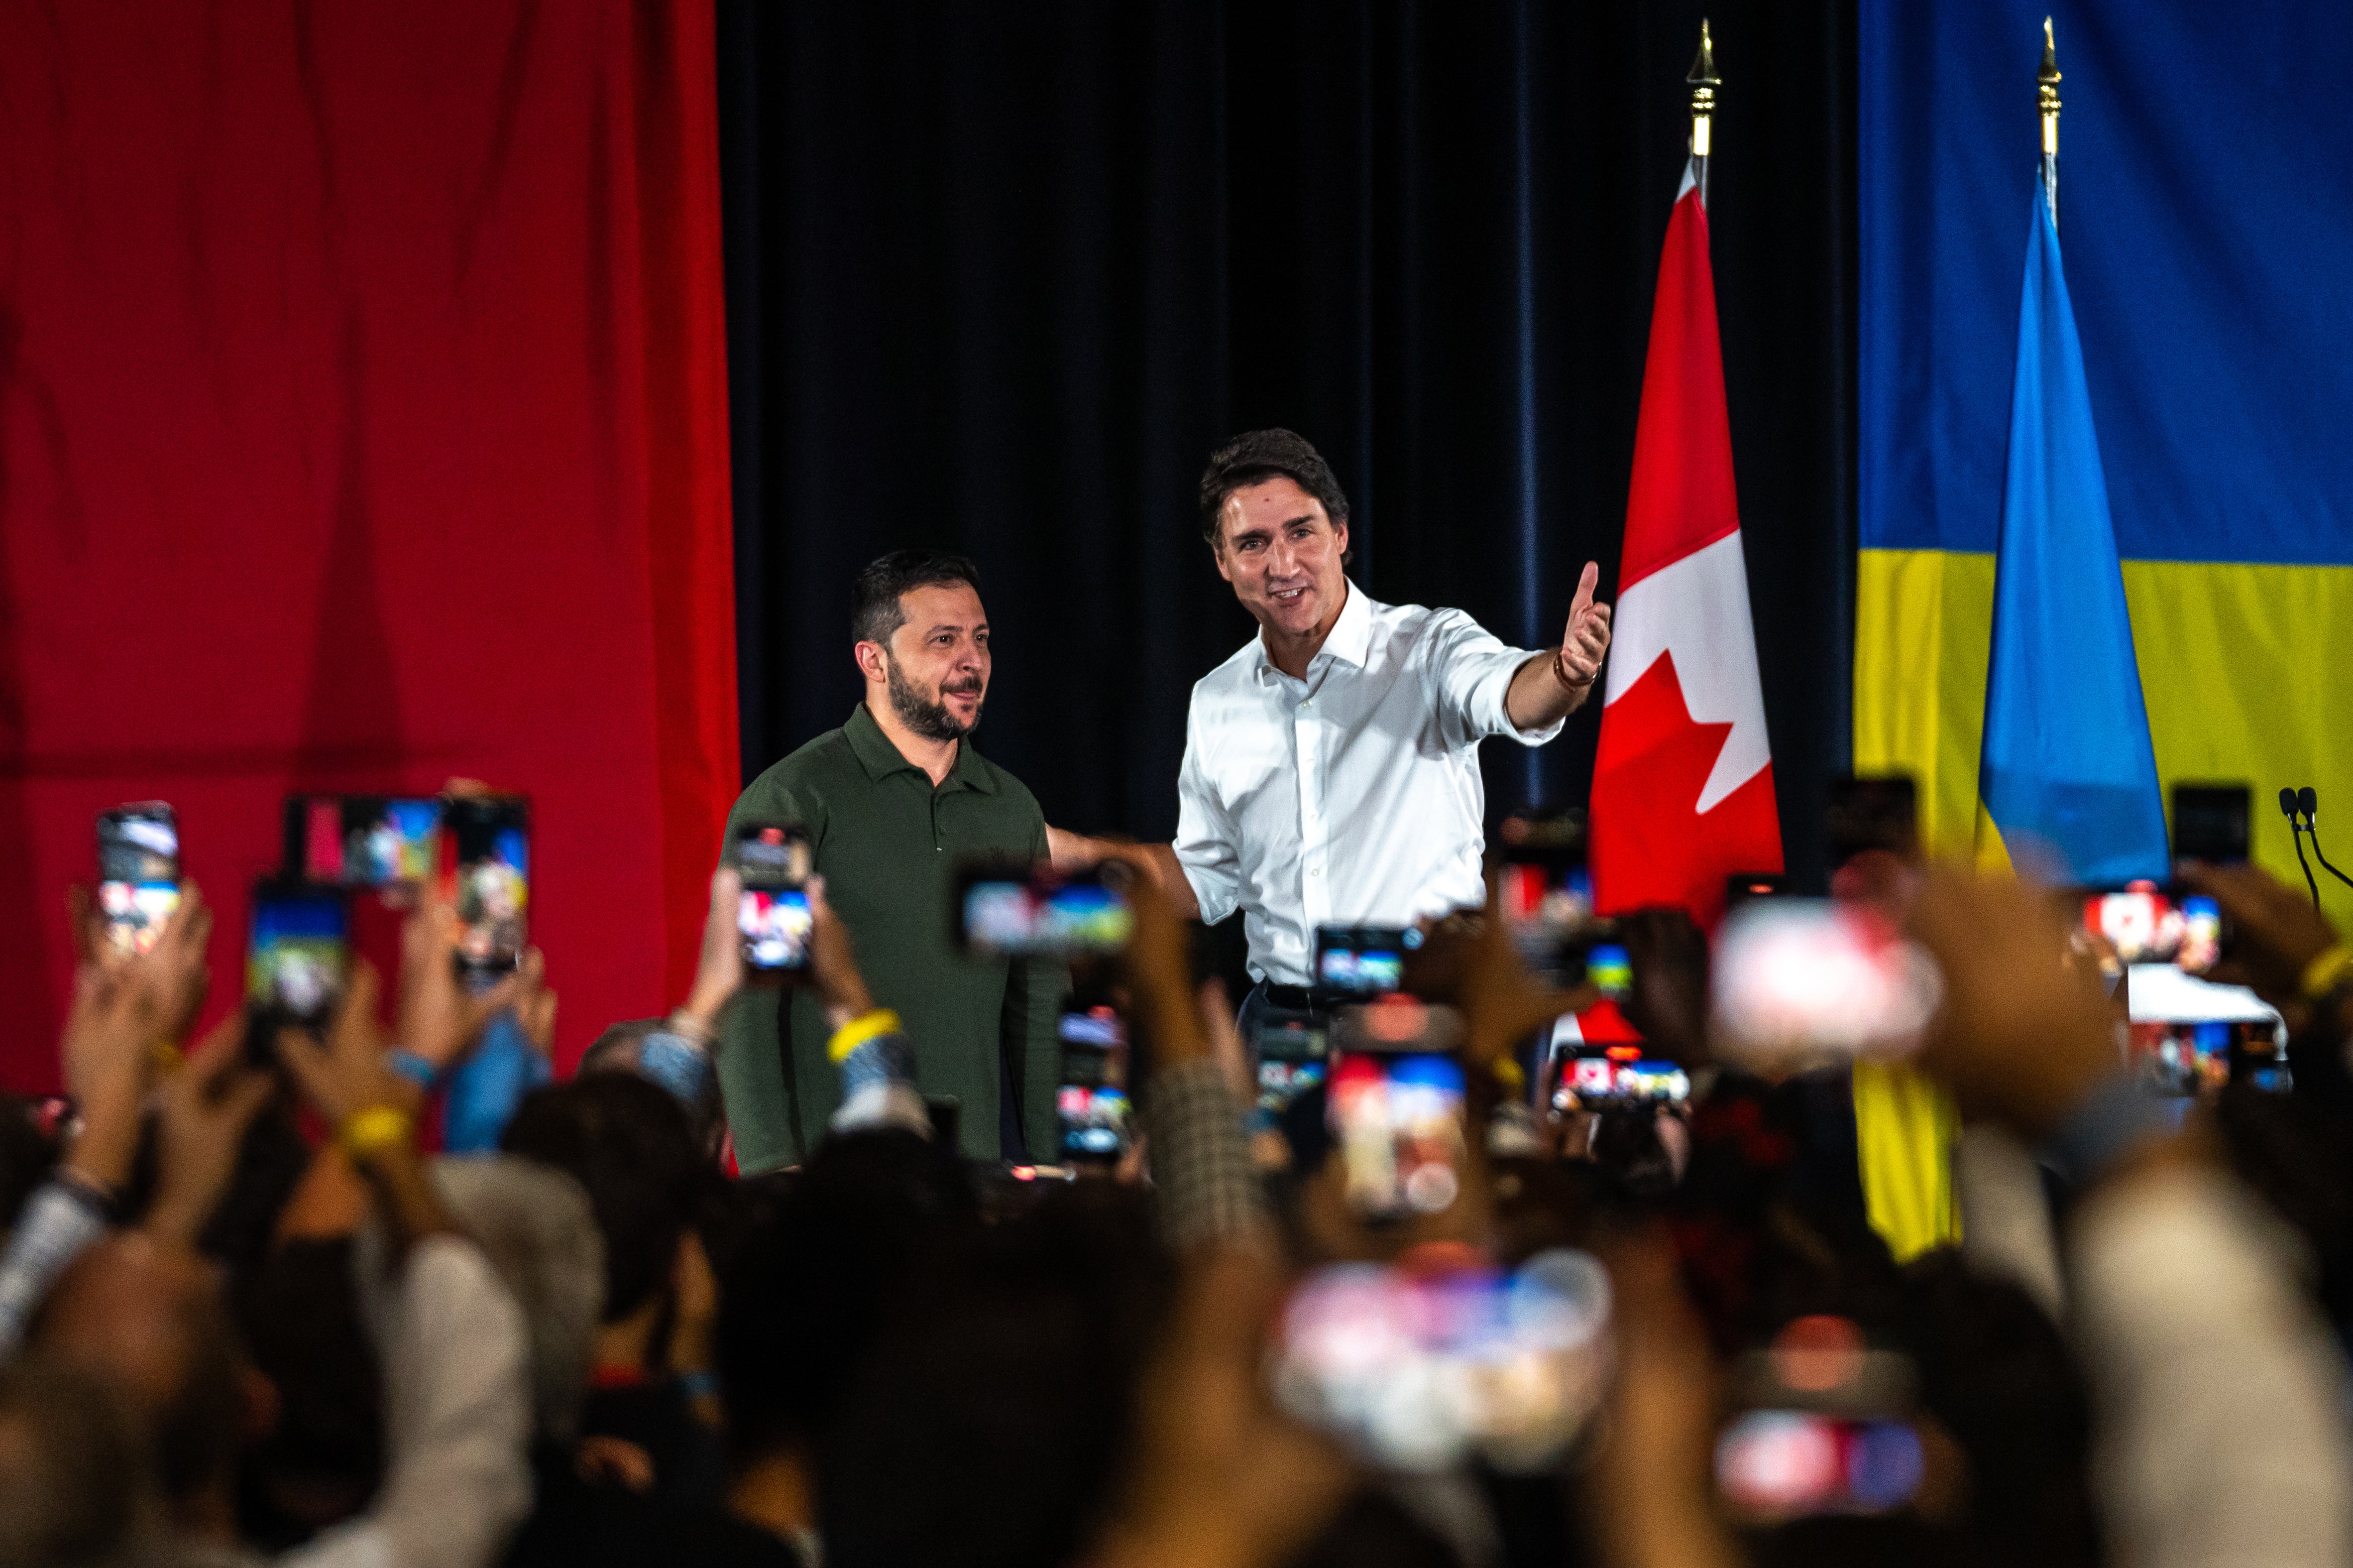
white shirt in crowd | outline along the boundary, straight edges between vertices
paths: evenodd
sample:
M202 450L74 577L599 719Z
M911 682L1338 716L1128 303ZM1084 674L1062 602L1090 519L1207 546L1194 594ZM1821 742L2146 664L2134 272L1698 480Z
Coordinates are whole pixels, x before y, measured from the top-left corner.
M1174 848L1209 923L1243 909L1252 975L1279 984L1308 984L1318 925L1394 925L1483 902L1483 790L1475 745L1489 736L1507 735L1533 746L1555 738L1563 722L1524 732L1510 722L1504 700L1513 675L1533 654L1505 645L1461 611L1377 604L1351 583L1340 615L1302 680L1277 670L1257 637L1194 686Z

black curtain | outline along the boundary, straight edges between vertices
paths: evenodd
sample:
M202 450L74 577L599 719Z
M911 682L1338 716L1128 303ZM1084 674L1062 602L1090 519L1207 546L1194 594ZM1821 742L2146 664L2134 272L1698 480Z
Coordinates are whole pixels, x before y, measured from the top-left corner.
M1709 201L1736 466L1785 841L1801 882L1820 879L1823 781L1848 764L1853 519L1854 0L1565 4L1390 0L998 0L989 3L721 1L721 84L745 776L845 718L859 694L847 634L847 585L865 560L901 543L945 543L978 561L997 655L981 745L1029 784L1057 825L1163 838L1172 830L1189 686L1253 633L1200 542L1194 489L1208 449L1231 431L1280 423L1309 436L1333 461L1355 504L1356 578L1378 600L1456 605L1524 647L1556 643L1583 562L1614 584L1658 253L1685 156L1687 71L1706 9L1724 79ZM1485 759L1491 816L1530 799L1582 803L1589 785L1599 702L1539 753L1493 742Z

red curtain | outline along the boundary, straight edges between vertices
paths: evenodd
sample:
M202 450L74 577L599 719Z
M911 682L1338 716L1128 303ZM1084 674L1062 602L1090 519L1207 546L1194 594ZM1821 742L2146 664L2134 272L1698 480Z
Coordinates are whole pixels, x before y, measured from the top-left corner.
M213 944L216 1016L238 989L248 884L279 860L279 803L289 790L431 792L456 774L534 796L534 930L560 993L559 1054L568 1061L605 1023L673 1005L691 973L720 826L739 784L712 0L219 0L216 3L0 8L0 1085L47 1087L70 973L62 890L93 873L92 814L124 800L162 796L180 809L186 866L224 915Z

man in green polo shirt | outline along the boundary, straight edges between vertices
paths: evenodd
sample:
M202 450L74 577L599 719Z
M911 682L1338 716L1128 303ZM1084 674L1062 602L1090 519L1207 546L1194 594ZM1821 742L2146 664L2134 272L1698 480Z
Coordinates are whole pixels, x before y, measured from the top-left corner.
M799 822L808 829L828 902L847 926L878 1005L897 1011L916 1053L918 1086L928 1095L956 1099L963 1152L986 1160L1022 1153L999 1135L1018 1128L1031 1158L1050 1159L1056 1147L1053 1101L1060 1069L1056 1024L1067 975L1052 963L971 961L953 947L949 907L955 865L966 857L1047 858L1046 826L1036 800L1023 784L977 753L969 736L980 719L991 667L989 634L971 562L958 555L899 550L861 571L853 597L854 656L865 679L865 698L841 728L818 737L765 772L744 790L729 818L728 843L744 823ZM725 1017L718 1069L739 1167L749 1173L800 1162L822 1138L840 1097L822 1008L809 991L744 992Z

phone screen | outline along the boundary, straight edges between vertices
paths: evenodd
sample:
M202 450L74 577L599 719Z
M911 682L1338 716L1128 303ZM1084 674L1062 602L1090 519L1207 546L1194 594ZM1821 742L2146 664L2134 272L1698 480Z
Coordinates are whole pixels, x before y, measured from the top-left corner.
M1782 1066L1806 1058L1901 1056L1915 1047L1942 997L1942 979L1932 960L1870 909L1820 900L1784 898L1755 900L1731 911L1719 931L1712 975L1712 1010L1728 1058Z
M1607 1271L1587 1253L1556 1248L1538 1253L1513 1272L1472 1268L1432 1274L1358 1263L1327 1267L1307 1275L1286 1304L1273 1382L1276 1398L1291 1414L1334 1435L1359 1457L1380 1468L1422 1473L1455 1465L1473 1454L1506 1472L1527 1473L1555 1465L1599 1404L1608 1375L1611 1296Z
M790 824L746 825L738 831L733 856L742 882L736 916L744 964L765 973L805 969L813 918L805 885L814 867L811 847L806 831Z
M1908 1503L1917 1491L1925 1471L1925 1454L1915 1429L1902 1420L1841 1417L1805 1409L1752 1409L1736 1418L1720 1436L1715 1456L1718 1491L1735 1518L1746 1524L1767 1524L1826 1514L1867 1515L1890 1513Z
M1458 1197L1466 1150L1462 1122L1465 1076L1452 1056L1419 1052L1398 1053L1346 1052L1331 1059L1328 1120L1343 1152L1347 1197L1361 1213L1373 1218L1398 1218L1444 1212Z
M454 898L460 928L457 959L461 968L487 974L516 968L526 942L530 868L528 802L519 797L458 797L444 800L444 818L455 857Z
M2111 944L2120 963L2171 963L2189 973L2201 973L2212 967L2221 956L2222 935L2221 908L2210 896L2158 887L2152 882L2136 882L2120 889L2082 889L2082 925L2085 933Z
M2242 862L2248 858L2250 840L2250 788L2242 784L2213 785L2177 784L2172 791L2173 818L2173 848L2176 858L2215 863Z
M1369 996L1396 992L1402 989L1405 955L1422 945L1422 932L1411 927L1317 927L1314 977L1319 988L1348 995Z
M1131 1148L1132 1103L1128 1091L1128 1044L1124 1024L1112 1008L1100 1006L1061 1015L1058 1025L1062 1065L1056 1102L1061 1156L1065 1163L1082 1165L1115 1164Z
M254 894L248 973L248 997L278 1017L312 1026L325 1021L343 990L349 964L347 916L340 895L302 889L279 889L264 886Z
M1575 1055L1558 1058L1552 1108L1556 1113L1619 1106L1677 1105L1688 1102L1690 1078L1678 1064L1641 1057L1636 1047L1618 1047L1599 1055Z
M1256 1029L1257 1108L1270 1117L1280 1117L1293 1102L1325 1081L1328 1066L1329 1030L1320 1015L1270 1008Z
M1114 953L1124 949L1133 930L1134 915L1123 895L1092 872L1063 877L1043 864L1027 869L1001 867L967 870L960 879L955 910L959 944L974 956L994 958L1071 958Z
M438 798L373 795L299 795L289 797L285 810L288 868L302 880L316 885L380 888L425 881L438 870L443 805Z
M179 906L181 899L179 838L174 809L164 802L147 802L121 806L100 814L97 820L100 907L106 921L106 942L117 955L130 956L153 951L163 923Z

